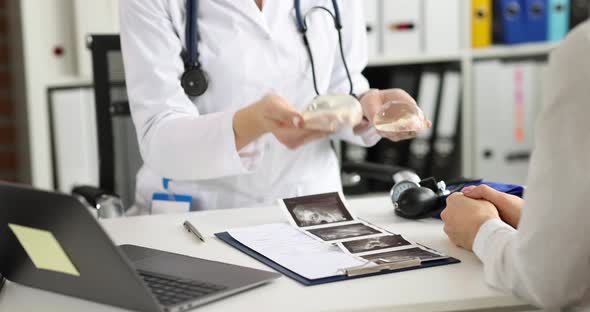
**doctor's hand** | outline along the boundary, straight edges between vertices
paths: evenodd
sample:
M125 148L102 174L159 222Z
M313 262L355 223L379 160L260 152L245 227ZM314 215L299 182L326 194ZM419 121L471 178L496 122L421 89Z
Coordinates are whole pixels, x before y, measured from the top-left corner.
M524 200L520 197L500 192L486 185L481 185L477 186L471 186L463 189L462 192L465 196L474 199L482 199L491 202L498 210L502 220L516 229L520 220L522 208L524 205Z
M272 132L279 142L288 148L292 150L296 149L312 141L317 140L331 135L334 133L315 130L301 129L302 128L295 129L291 129L277 128Z
M272 133L277 139L281 143L291 149L295 149L313 140L329 135L329 133L318 131L302 129L303 123L303 119L300 113L295 110L286 100L279 96L271 94L254 103L240 110L234 115L233 126L236 144L236 148L238 151L261 136L267 133Z
M393 101L405 102L417 105L415 100L408 93L401 89L391 89L383 90L371 89L362 96L360 100L363 110L364 115L371 125L375 125L375 118L383 106L387 103ZM396 142L399 141L414 138L420 131L389 132L377 131L381 136ZM423 130L431 127L432 123L425 116L421 130Z
M481 226L487 221L493 219L500 219L498 212L495 206L488 201L468 198L461 193L453 193L447 199L447 205L441 214L441 218L444 222L444 231L452 242L458 246L471 251L473 247L474 240Z

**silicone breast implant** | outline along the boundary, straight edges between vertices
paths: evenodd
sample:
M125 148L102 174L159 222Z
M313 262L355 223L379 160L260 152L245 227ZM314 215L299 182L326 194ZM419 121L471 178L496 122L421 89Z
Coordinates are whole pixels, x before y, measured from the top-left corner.
M390 101L383 105L382 109L377 114L374 120L375 128L380 131L394 133L399 132L420 131L425 125L425 118L423 112L415 103L403 101Z
M352 127L361 122L363 114L361 105L357 99L349 95L323 95L315 98L312 102L302 114L305 124L305 128L309 129L332 132L344 127Z

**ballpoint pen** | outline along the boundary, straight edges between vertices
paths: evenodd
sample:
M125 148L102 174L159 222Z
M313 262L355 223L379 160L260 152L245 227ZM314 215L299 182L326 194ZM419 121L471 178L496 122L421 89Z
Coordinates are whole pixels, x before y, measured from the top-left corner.
M205 242L205 240L201 233L188 221L188 220L184 222L183 225L187 231L192 233L199 239L203 242Z

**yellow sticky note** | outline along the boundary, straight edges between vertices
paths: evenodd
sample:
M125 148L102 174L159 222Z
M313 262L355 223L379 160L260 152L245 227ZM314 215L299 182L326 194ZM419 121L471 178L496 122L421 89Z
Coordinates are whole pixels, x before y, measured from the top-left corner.
M80 276L80 274L71 261L60 244L52 233L47 231L13 224L9 224L9 227L15 235L37 269L43 269L67 274L76 276Z

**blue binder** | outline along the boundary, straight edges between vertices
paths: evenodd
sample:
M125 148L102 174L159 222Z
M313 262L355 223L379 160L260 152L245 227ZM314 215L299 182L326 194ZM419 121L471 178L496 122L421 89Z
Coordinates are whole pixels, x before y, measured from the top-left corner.
M494 37L494 43L505 44L517 44L526 42L527 38L527 32L525 20L525 5L524 0L494 0L494 11L493 15L494 19L494 25L493 29Z
M526 42L539 42L547 40L548 18L548 0L524 0L525 6L525 13L526 35Z
M268 266L280 273L306 286L311 286L335 282L359 278L398 272L420 269L431 267L460 263L462 261L451 257L444 259L424 262L420 266L391 270L387 270L364 275L350 276L342 275L317 279L308 279L286 268L244 245L235 239L227 232L216 233L215 236L226 243Z
M549 0L548 25L548 40L554 42L559 41L565 37L569 29L569 24L570 0Z

